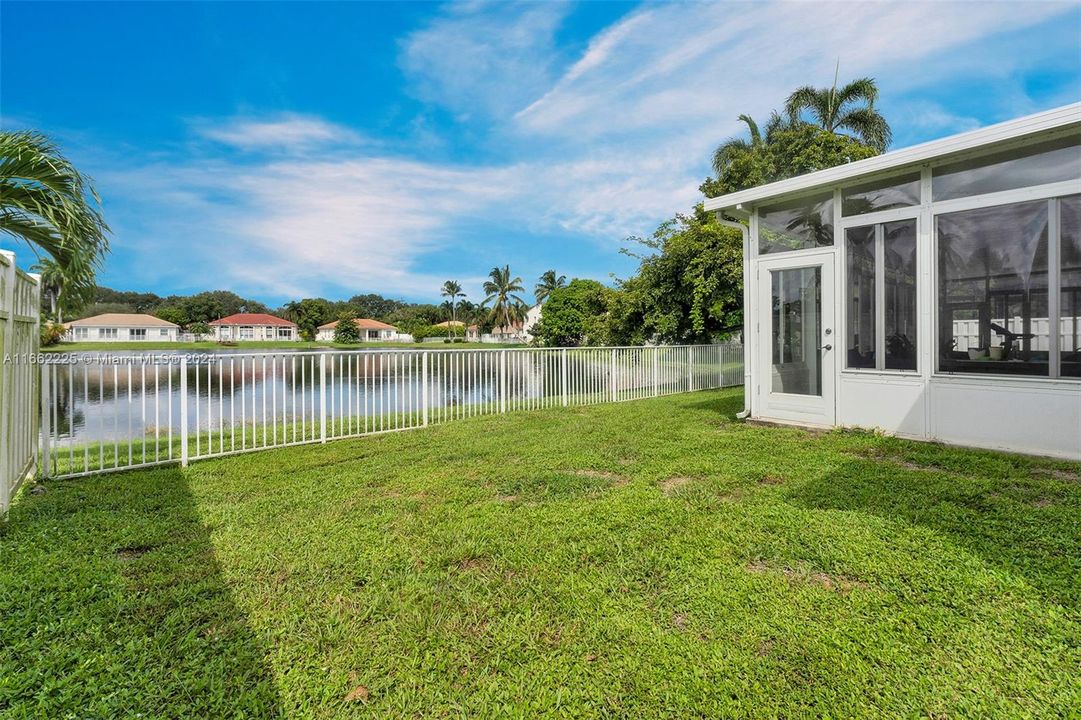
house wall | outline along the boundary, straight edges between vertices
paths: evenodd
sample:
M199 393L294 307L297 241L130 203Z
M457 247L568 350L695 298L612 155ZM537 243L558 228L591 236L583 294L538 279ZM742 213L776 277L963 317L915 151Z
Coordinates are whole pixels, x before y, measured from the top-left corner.
M391 329L380 329L376 330L360 329L361 342L371 341L390 342L404 341L402 335L395 330ZM335 328L317 330L316 340L323 342L333 342L335 333ZM374 337L370 336L370 333L375 333Z
M749 300L747 366L751 372L750 395L751 416L765 420L784 420L770 415L764 398L769 388L759 358L769 358L772 340L760 331L767 326L760 315L771 311L760 303L759 264L767 259L827 253L833 255L833 333L836 425L879 430L904 437L1081 460L1081 382L1075 379L944 373L937 372L937 278L934 218L945 204L931 204L932 161L921 165L921 204L915 207L870 214L851 219L841 217L841 193L838 185L834 192L834 243L833 247L758 256L758 207L750 210ZM904 218L917 219L917 320L918 370L910 372L845 369L846 281L844 227L891 221ZM1062 183L1001 193L990 202L1009 203L1081 192L1081 179L1076 183ZM1046 349L1048 330L1046 319L1042 327L1034 321L1032 349ZM980 207L987 201L978 197L954 202L946 208ZM891 176L913 171L909 168L891 171ZM865 183L868 178L856 178L845 184ZM1073 319L1063 318L1064 328ZM964 328L954 321L955 331Z
M178 327L141 327L119 326L102 327L90 326L71 326L64 338L64 342L174 342L178 340ZM145 337L140 335L140 331L145 331Z
M215 341L231 341L235 342L252 341L291 341L297 339L296 328L271 325L256 325L250 326L228 325L217 325L213 327ZM287 337L281 337L277 334L279 329L289 332Z

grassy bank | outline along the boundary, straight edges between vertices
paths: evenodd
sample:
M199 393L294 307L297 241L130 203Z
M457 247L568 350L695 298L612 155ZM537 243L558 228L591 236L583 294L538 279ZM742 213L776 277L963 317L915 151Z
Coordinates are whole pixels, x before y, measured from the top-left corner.
M860 433L816 433L733 422L743 397L738 389L619 404L493 416L413 432L277 450L162 469L47 483L45 494L19 496L0 540L0 716L114 716L383 717L420 716L989 717L1064 716L1081 704L1077 670L1081 657L1081 465L908 442Z

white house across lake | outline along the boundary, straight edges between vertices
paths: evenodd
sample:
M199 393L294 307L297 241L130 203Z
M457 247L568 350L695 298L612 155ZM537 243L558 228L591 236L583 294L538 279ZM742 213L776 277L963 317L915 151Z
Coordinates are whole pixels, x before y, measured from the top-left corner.
M172 342L178 340L179 326L175 324L147 314L108 313L73 321L66 324L67 332L64 337L64 341L81 342L147 342L151 341Z
M745 406L753 418L815 426L859 426L915 438L1081 459L1081 103L705 201L705 207L744 232L744 303L746 311Z
M238 313L208 323L214 332L214 339L219 342L250 341L271 341L294 340L298 338L298 326L293 322L265 313Z
M366 318L360 318L353 320L359 330L360 340L369 342L376 341L400 341L404 340L397 327L377 320ZM320 341L330 342L334 341L335 331L338 325L338 320L322 325L318 329L316 339Z

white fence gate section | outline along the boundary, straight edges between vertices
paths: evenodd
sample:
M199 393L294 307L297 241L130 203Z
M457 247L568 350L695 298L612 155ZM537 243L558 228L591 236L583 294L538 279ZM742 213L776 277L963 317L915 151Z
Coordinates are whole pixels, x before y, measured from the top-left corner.
M542 408L623 401L742 384L743 350L740 344L723 345L598 348L430 349L387 349L311 352L250 352L225 350L211 354L149 353L142 354L74 353L49 356L40 369L42 385L41 457L43 475L72 476L176 462L361 435L399 431L481 415Z
M12 498L23 481L34 474L37 453L39 400L38 368L35 362L40 340L40 278L17 269L14 253L0 250L0 344L2 351L0 370L0 518L6 512Z

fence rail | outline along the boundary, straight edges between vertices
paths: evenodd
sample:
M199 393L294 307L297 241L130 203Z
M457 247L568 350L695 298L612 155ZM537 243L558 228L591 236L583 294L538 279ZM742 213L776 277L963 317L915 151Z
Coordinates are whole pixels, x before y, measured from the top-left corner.
M40 330L39 324L40 282L37 276L26 274L16 267L14 253L0 250L0 351L2 355L0 367L0 517L4 514L21 483L35 473L39 400L37 368L28 361L39 352Z
M723 345L597 348L440 349L388 349L316 352L235 352L199 355L75 353L52 356L40 369L42 394L41 463L43 474L64 477L172 463L341 438L413 429L469 417L522 410L623 401L742 384L742 345Z

